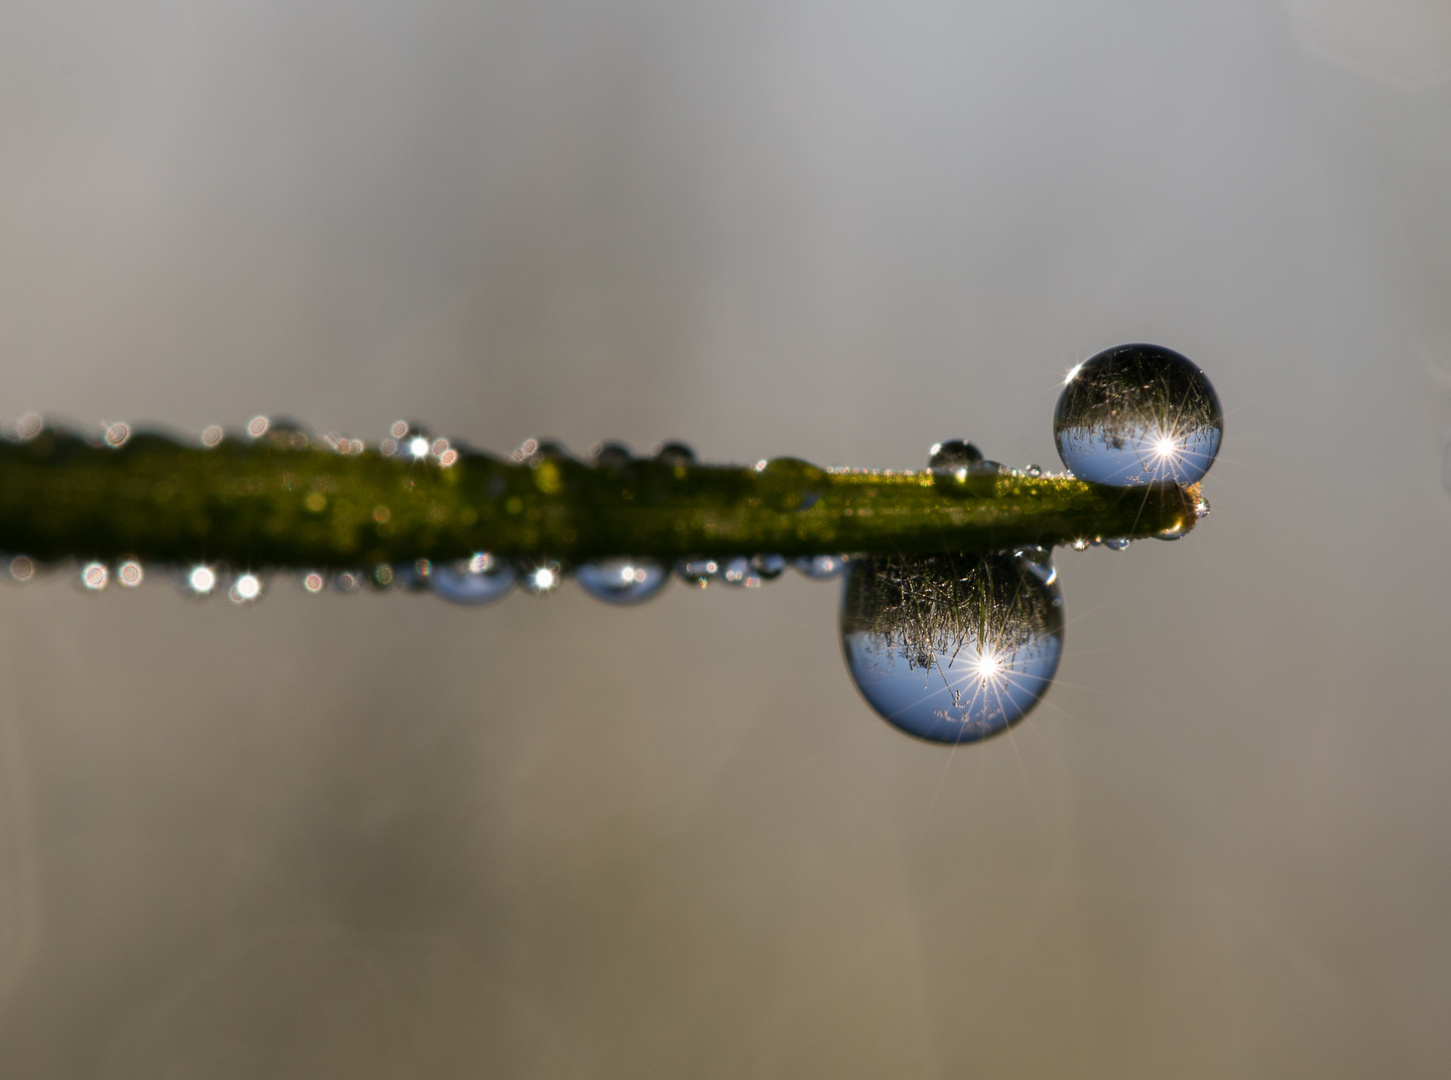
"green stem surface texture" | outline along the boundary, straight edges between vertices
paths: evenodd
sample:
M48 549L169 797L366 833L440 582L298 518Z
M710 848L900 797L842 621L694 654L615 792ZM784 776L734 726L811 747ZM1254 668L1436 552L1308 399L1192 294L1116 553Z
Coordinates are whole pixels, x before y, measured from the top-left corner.
M604 555L675 557L690 555L872 553L881 554L995 550L1026 545L1052 546L1095 537L1142 537L1194 526L1196 491L1171 484L1122 489L1092 485L1067 476L970 476L827 470L788 457L745 468L639 458L613 467L548 456L522 464L464 451L450 467L365 452L342 455L296 439L227 439L213 449L183 445L161 435L137 434L116 450L61 431L46 430L26 442L0 441L0 550L48 561L129 557L166 563L213 561L240 567L355 568L374 564L463 558L478 550L516 557L555 557L567 565Z

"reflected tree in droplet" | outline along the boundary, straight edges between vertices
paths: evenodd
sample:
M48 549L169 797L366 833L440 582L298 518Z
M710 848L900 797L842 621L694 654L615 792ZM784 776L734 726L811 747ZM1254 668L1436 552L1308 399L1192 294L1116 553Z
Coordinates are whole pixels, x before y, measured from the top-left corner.
M1218 396L1201 369L1181 354L1160 346L1135 344L1108 349L1077 366L1068 374L1054 414L1054 435L1062 461L1081 480L1120 487L1167 481L1190 485L1201 479L1214 461L1222 440L1224 419Z
M895 727L920 738L941 743L976 742L1013 726L1038 703L1053 679L1062 652L1064 624L1058 582L1046 552L1034 550L986 555L943 555L863 558L852 562L844 589L841 622L843 649L849 672L866 701Z

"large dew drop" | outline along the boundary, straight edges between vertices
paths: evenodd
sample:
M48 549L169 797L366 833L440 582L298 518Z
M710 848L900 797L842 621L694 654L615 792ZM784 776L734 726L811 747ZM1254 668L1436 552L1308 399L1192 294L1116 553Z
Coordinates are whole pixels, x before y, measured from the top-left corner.
M576 581L591 596L611 604L626 605L641 603L655 596L670 582L670 568L657 560L638 558L610 557L586 563L578 567L574 573Z
M1045 553L1034 551L985 556L955 555L862 558L852 562L844 590L841 623L843 649L850 674L867 702L890 723L907 733L926 740L950 744L975 742L1006 730L1036 706L1053 679L1061 655L1064 625L1060 590Z
M1080 364L1068 375L1054 414L1054 435L1062 461L1080 480L1121 487L1166 481L1191 484L1203 478L1217 455L1223 432L1223 412L1213 387L1202 371L1186 357L1158 345L1132 344L1109 349Z

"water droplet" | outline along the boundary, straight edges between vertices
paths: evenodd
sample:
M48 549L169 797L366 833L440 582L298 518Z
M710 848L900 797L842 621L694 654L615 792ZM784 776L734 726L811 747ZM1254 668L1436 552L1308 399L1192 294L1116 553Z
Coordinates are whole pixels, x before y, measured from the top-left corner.
M1054 676L1062 652L1063 622L1058 586L1045 581L1028 559L1006 553L984 557L949 555L859 559L853 563L842 598L841 633L849 672L866 701L895 727L925 740L952 744L978 741L1007 729L1029 712L1044 695Z
M728 559L722 565L720 577L727 584L738 587L751 588L757 588L762 585L762 577L755 571L750 558L745 556L736 556Z
M203 430L200 437L201 444L207 448L214 448L220 444L224 438L224 430L218 425L210 425Z
M302 575L301 584L305 591L314 595L322 592L326 585L326 577L319 571L308 571Z
M228 593L229 599L233 602L239 604L249 603L259 599L263 591L263 582L258 575L251 573L243 573L235 578Z
M794 567L803 575L813 580L822 581L834 579L841 576L847 569L851 561L849 557L844 555L817 555L800 557L793 560Z
M1201 520L1209 514L1211 510L1210 502L1204 496L1198 496L1195 501L1194 512L1197 520Z
M763 580L773 580L779 577L785 570L788 564L786 558L779 554L757 554L751 558L751 566Z
M534 595L541 595L552 591L558 587L563 578L563 571L560 562L552 559L521 560L517 567L517 572L520 585L527 592Z
M410 433L410 426L409 422L400 420L393 423L390 427L389 433L391 438L395 440L402 440Z
M105 443L112 448L120 448L129 440L131 433L129 426L123 422L117 422L106 426L104 434Z
M36 564L29 556L19 555L10 560L9 571L11 577L15 582L23 583L30 582L36 573Z
M219 583L219 576L216 570L204 563L190 568L184 579L185 589L196 596L206 596L211 594L216 588Z
M335 590L347 594L358 592L365 585L367 576L364 572L356 570L335 572L330 583Z
M488 553L478 552L470 558L450 564L436 562L432 564L427 579L428 588L437 595L451 602L468 605L485 604L499 599L509 592L515 581L515 570L511 564Z
M44 420L39 414L30 413L23 416L17 421L16 434L20 440L27 441L39 434L44 428Z
M81 583L86 590L99 591L105 588L109 580L109 571L105 564L100 562L91 562L84 565L81 572Z
M400 564L393 567L393 582L396 587L410 591L419 591L428 588L428 579L432 574L433 564L429 559L418 559L411 563Z
M654 446L651 451L653 457L665 463L677 465L688 465L696 462L696 456L692 448L683 442L675 441L665 441Z
M1127 538L1111 538L1103 541L1103 546L1111 550L1118 551L1126 550L1130 545L1132 541Z
M387 589L394 583L395 575L392 566L385 564L380 564L374 567L370 575L371 584L378 589Z
M1086 550L1090 547L1091 541L1087 539L1080 538L1070 541L1069 546L1076 551L1082 551Z
M1025 469L1025 474L1031 478L1040 478L1043 474L1042 468L1036 464L1031 464Z
M135 588L141 585L144 579L144 570L142 565L139 561L132 559L125 560L117 567L116 574L117 581L125 588Z
M624 605L644 602L657 594L670 582L669 567L658 560L638 558L613 557L591 561L576 568L573 575L582 588L593 597L611 603Z
M255 439L261 438L268 432L270 425L270 421L268 417L260 415L253 418L247 425L247 434Z
M633 459L633 455L629 448L622 443L610 441L606 441L596 444L591 451L591 459L594 466L609 468L620 468L630 463Z
M719 578L722 570L722 562L712 557L695 556L679 560L675 567L677 575L684 583L704 589L711 581Z
M1081 480L1115 486L1128 486L1163 481L1191 484L1203 477L1216 457L1223 433L1223 412L1213 387L1202 371L1184 356L1160 346L1135 344L1108 349L1075 368L1066 380L1055 411L1054 434L1062 461Z
M983 460L983 456L975 445L964 440L950 440L934 444L929 451L928 468L934 470L953 470L966 467Z

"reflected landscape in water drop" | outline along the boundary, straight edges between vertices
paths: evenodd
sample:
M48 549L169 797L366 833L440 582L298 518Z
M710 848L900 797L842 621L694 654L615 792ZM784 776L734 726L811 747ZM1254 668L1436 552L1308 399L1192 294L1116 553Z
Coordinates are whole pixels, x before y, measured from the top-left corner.
M860 693L877 712L900 730L926 740L951 744L975 742L1004 731L1024 717L1044 695L1054 676L1062 653L1064 624L1060 589L1047 552L1035 549L989 555L941 555L859 559L852 562L844 588L841 615L842 645L847 667Z
M498 600L508 593L514 584L516 575L512 565L487 553L477 553L469 559L450 564L439 563L431 565L427 580L428 587L434 594L454 603L469 605L485 604Z
M1223 433L1223 411L1214 388L1199 367L1177 352L1156 345L1126 345L1103 351L1070 371L1055 410L1054 437L1063 462L1080 480L1121 487L1171 480L1192 485L1205 475L1218 453Z

